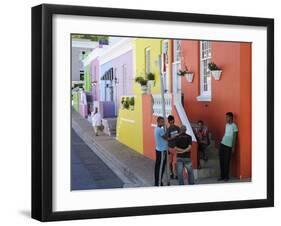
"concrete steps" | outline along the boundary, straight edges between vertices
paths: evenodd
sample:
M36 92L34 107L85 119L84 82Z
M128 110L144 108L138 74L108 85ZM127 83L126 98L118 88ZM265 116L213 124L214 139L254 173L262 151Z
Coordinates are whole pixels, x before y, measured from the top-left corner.
M215 141L213 140L211 140L211 144L209 146L206 151L206 155L208 156L208 161L200 160L201 167L202 168L195 171L195 177L196 179L200 179L214 177L219 177L220 173L219 159L218 150L215 146Z

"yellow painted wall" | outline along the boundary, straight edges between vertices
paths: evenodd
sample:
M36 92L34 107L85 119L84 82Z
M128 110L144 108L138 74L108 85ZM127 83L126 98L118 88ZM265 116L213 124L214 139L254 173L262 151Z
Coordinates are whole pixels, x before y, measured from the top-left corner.
M128 109L122 109L122 107L119 108L119 112L117 120L117 132L116 137L118 141L124 144L138 152L142 154L143 154L143 135L142 112L142 98L141 94L138 94L134 96L135 100L134 110Z
M139 84L133 81L133 91L135 99L135 103L134 110L130 110L120 108L117 120L117 132L116 137L118 141L124 144L142 154L143 154L143 127L142 104L142 98L141 89ZM150 61L150 71L155 74L155 86L152 87L151 92L153 94L160 93L160 73L158 60L160 55L162 51L162 39L158 39L136 38L133 43L133 78L140 76L146 78L145 67L145 54L146 48L150 47ZM171 56L169 54L169 61ZM170 41L169 43L169 49L170 47Z
M160 39L138 38L136 38L134 43L135 71L135 77L141 76L145 78L146 78L145 67L145 54L146 48L150 48L150 71L155 74L155 86L151 88L151 93L160 93L160 74L158 61L159 59L159 55L161 54L162 44L162 40ZM137 83L134 84L134 89L135 93L139 93L141 92L140 85Z

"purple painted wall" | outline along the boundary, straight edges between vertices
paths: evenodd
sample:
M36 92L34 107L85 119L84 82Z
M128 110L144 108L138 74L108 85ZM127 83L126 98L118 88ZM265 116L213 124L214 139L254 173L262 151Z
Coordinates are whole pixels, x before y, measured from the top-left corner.
M120 106L121 96L128 95L133 95L133 89L132 91L133 85L133 67L132 69L133 61L133 51L131 50L127 52L112 60L111 63L112 66L115 74L116 71L117 81L116 87L114 91L114 93L115 99L117 111L118 114L118 110Z
M93 60L90 64L90 70L91 78L92 82L97 82L96 85L92 86L92 90L91 94L92 92L93 101L95 101L99 100L99 61L97 58Z
M104 102L100 102L100 111L103 119L104 118L110 118L115 117L115 113L114 109L115 107L115 103L113 102L108 101Z
M90 64L90 70L91 78L92 82L97 81L96 86L92 86L92 92L93 101L97 101L101 102L98 105L100 109L101 113L103 117L112 117L117 116L119 107L120 107L121 96L133 95L132 86L133 88L133 70L132 66L133 58L133 54L132 50L131 50L101 65L98 58L94 59ZM106 83L108 83L111 81L101 81L100 78L109 68L113 68L114 77L117 76L117 81L115 80L112 81L113 89L113 102L108 100L111 98L105 98L106 87Z

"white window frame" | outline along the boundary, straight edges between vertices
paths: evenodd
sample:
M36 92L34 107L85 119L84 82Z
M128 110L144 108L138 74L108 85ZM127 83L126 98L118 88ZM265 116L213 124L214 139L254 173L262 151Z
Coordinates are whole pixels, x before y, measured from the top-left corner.
M147 74L151 72L151 61L150 63L151 59L151 51L150 47L147 47L145 50L145 73Z
M174 63L180 63L181 61L181 40L177 39L175 40L174 41L174 54L173 58L174 57L173 59Z
M212 57L211 46L211 41L200 41L200 96L197 97L197 100L200 101L211 101L211 76L210 71L208 67L208 65L211 61Z
M174 40L173 41L173 47L174 45L173 52L174 52L173 57L173 93L174 95L181 94L181 77L177 75L180 69L181 71L182 57L181 40L177 39L176 39Z
M128 65L124 64L122 66L122 81L123 95L126 95L127 94L126 90L127 92L127 81L128 83L127 78L127 66Z
M166 68L166 72L164 78L164 89L167 93L168 92L170 91L169 72L169 59L170 61L169 56L169 41L170 40L166 39L162 41L162 53L165 53L166 55L165 62L162 63L164 63Z

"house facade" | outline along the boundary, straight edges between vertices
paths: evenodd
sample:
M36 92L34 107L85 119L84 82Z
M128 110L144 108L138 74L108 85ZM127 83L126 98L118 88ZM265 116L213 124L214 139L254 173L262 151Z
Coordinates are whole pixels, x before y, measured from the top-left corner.
M98 42L94 42L89 40L76 39L72 39L72 46L71 50L72 64L71 63L72 82L77 83L78 83L84 80L83 78L84 74L84 68L83 61L90 52L98 46Z
M83 61L91 52L99 47L99 44L100 43L85 39L74 39L73 37L72 42L71 55L72 61L71 66L72 88L74 88L72 91L72 96L73 106L76 111L80 112L81 115L86 118L88 115L88 105L87 101L91 98L90 91L91 93L91 80L90 75L89 66L84 67ZM84 91L81 90L82 86L84 89Z
M166 117L171 114L175 116L176 124L180 125L183 124L187 126L188 130L187 132L193 137L192 158L194 166L195 168L197 164L197 143L190 124L184 112L183 108L181 108L181 112L185 117L181 116L178 112L179 108L176 107L176 103L181 106L181 95L175 95L174 97L172 82L174 76L173 73L173 44L172 40L135 38L134 41L133 57L134 55L134 78L139 77L147 78L148 73L154 74L154 81L148 86L149 92L147 93L142 93L141 86L135 81L133 85L133 89L135 100L134 110L119 108L119 113L117 123L117 134L116 138L122 143L128 146L149 158L155 159L155 149L154 130L156 126L156 120L158 116L162 116L161 79L161 75L163 78L163 88L166 110ZM132 137L127 135L128 134L136 134ZM163 59L160 57L165 56Z
M155 150L154 131L157 117L163 115L162 109L163 103L161 88L163 88L166 116L174 115L176 124L187 126L187 133L191 135L193 143L191 153L193 167L197 170L197 156L198 146L193 130L198 120L203 120L208 127L216 149L218 148L225 129L225 113L230 111L234 113L234 120L239 128L237 149L232 158L232 176L239 178L251 178L251 172L251 47L250 43L166 39L148 38L125 38L115 37L107 47L94 49L84 61L85 75L85 91L91 94L94 107L98 107L103 118L116 118L116 139L123 144L151 159L155 159ZM222 71L220 79L214 79L208 67L209 62L215 62ZM153 79L146 85L147 91L135 80L139 77L148 80L148 74L153 74ZM179 76L179 70L187 69L192 75L191 79L184 76Z
M225 127L225 113L230 111L234 113L234 120L238 127L238 140L236 151L232 158L232 175L239 178L247 178L251 177L251 43L229 42L201 41L191 40L182 40L180 44L182 52L182 66L186 66L194 75L193 82L188 82L185 78L181 78L182 91L184 98L184 107L189 119L193 122L197 122L199 120L203 120L208 126L213 138L218 146L224 133ZM219 66L222 71L220 80L215 80L206 66L209 62L213 62Z

